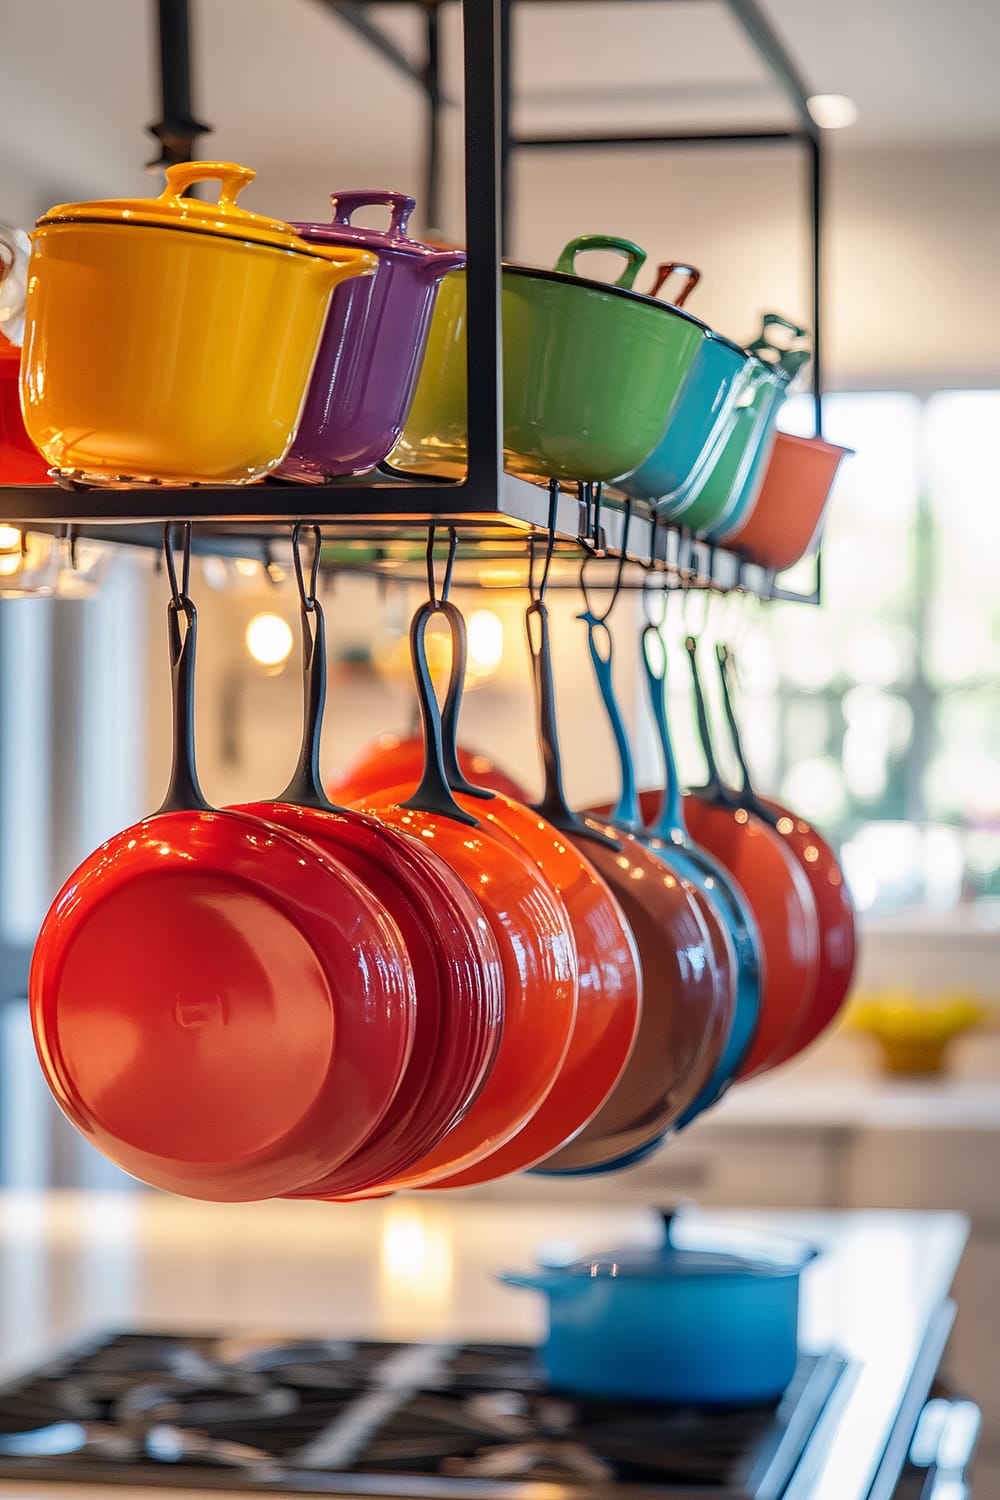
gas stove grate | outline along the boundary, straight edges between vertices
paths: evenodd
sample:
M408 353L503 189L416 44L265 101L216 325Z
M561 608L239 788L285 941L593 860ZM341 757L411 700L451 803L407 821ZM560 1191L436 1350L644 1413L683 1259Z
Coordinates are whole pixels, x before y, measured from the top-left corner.
M779 1500L846 1366L837 1355L803 1356L792 1384L778 1405L719 1410L580 1398L548 1389L532 1348L508 1344L413 1345L344 1340L283 1342L242 1337L129 1333L96 1339L13 1381L0 1394L0 1477L138 1485L397 1497L448 1496L460 1500L557 1500L668 1496L676 1500Z

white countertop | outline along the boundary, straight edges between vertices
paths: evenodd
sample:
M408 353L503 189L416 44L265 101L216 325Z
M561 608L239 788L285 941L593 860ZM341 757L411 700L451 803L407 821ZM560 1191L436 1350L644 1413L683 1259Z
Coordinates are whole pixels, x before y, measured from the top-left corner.
M350 1206L291 1203L204 1205L153 1194L13 1193L0 1194L0 1373L9 1374L38 1360L61 1342L99 1328L223 1329L275 1333L432 1339L463 1335L488 1339L535 1340L543 1334L543 1299L502 1287L491 1274L500 1266L528 1265L544 1243L579 1250L659 1242L659 1223L646 1211L461 1202L421 1195ZM837 1347L856 1364L856 1376L829 1452L815 1453L816 1469L806 1493L814 1500L860 1500L867 1492L929 1326L947 1294L968 1233L962 1215L938 1213L811 1213L711 1211L705 1222L749 1223L809 1239L825 1252L804 1274L801 1340L806 1349ZM66 1487L7 1482L0 1494L65 1497Z
M850 1131L877 1130L1000 1131L1000 1082L994 1077L945 1076L925 1078L894 1078L872 1073L822 1073L792 1066L733 1087L722 1100L692 1126L693 1138L708 1139L712 1132L746 1128Z

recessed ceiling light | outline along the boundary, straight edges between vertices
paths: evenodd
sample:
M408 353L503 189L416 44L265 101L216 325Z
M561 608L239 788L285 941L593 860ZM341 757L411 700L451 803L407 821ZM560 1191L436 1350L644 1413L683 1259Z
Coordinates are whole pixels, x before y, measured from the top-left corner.
M858 110L855 102L846 95L834 93L813 95L807 101L808 110L815 123L823 129L832 130L850 127L858 120Z

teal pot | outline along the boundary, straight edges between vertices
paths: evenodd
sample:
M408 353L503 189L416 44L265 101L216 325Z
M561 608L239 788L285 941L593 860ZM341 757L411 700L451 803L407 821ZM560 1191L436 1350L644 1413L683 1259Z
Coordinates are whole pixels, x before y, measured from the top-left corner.
M784 382L764 363L751 356L742 389L721 428L703 466L699 482L690 486L676 498L663 501L658 508L660 515L702 536L726 517L731 503L742 494L761 453L767 447L784 393Z
M561 1267L500 1274L506 1284L538 1291L548 1297L548 1335L539 1353L548 1379L555 1389L591 1397L728 1406L777 1400L792 1380L797 1360L800 1273L817 1252L808 1246L727 1230L697 1233L685 1227L682 1246L673 1243L669 1224L666 1244L653 1251L613 1251Z
M760 336L748 346L750 361L744 385L717 436L697 480L675 499L663 501L658 509L664 517L713 542L737 527L750 512L759 492L773 445L776 420L791 381L810 359L803 345L805 330L778 315L770 312L764 316Z
M753 361L747 351L712 331L701 343L692 366L671 408L663 435L651 456L634 473L621 481L621 489L635 498L658 502L665 515L668 507L681 505L696 494L700 476L707 473L716 441L725 429L746 384Z
M505 264L501 275L504 378L504 462L508 471L532 479L611 481L645 463L662 436L666 419L708 333L704 324L676 307L631 289L646 254L631 242L604 235L583 235L570 242L551 271ZM465 281L463 272L452 272L442 283L413 404L389 464L403 472L460 477L467 468ZM613 285L575 275L577 255L588 250L612 250L625 257L625 269Z

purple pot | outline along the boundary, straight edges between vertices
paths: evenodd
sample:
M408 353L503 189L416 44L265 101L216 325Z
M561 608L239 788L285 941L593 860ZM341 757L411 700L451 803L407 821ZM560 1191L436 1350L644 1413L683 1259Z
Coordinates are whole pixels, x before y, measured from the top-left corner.
M329 244L360 246L379 257L375 275L343 282L335 289L294 442L277 473L283 478L321 484L327 477L362 473L377 466L396 445L413 396L438 287L445 274L466 264L464 252L438 250L408 238L405 227L416 204L412 198L395 192L361 190L332 195L333 222L295 225L300 237ZM391 211L391 224L385 232L351 225L351 216L357 209L373 205L385 206Z

